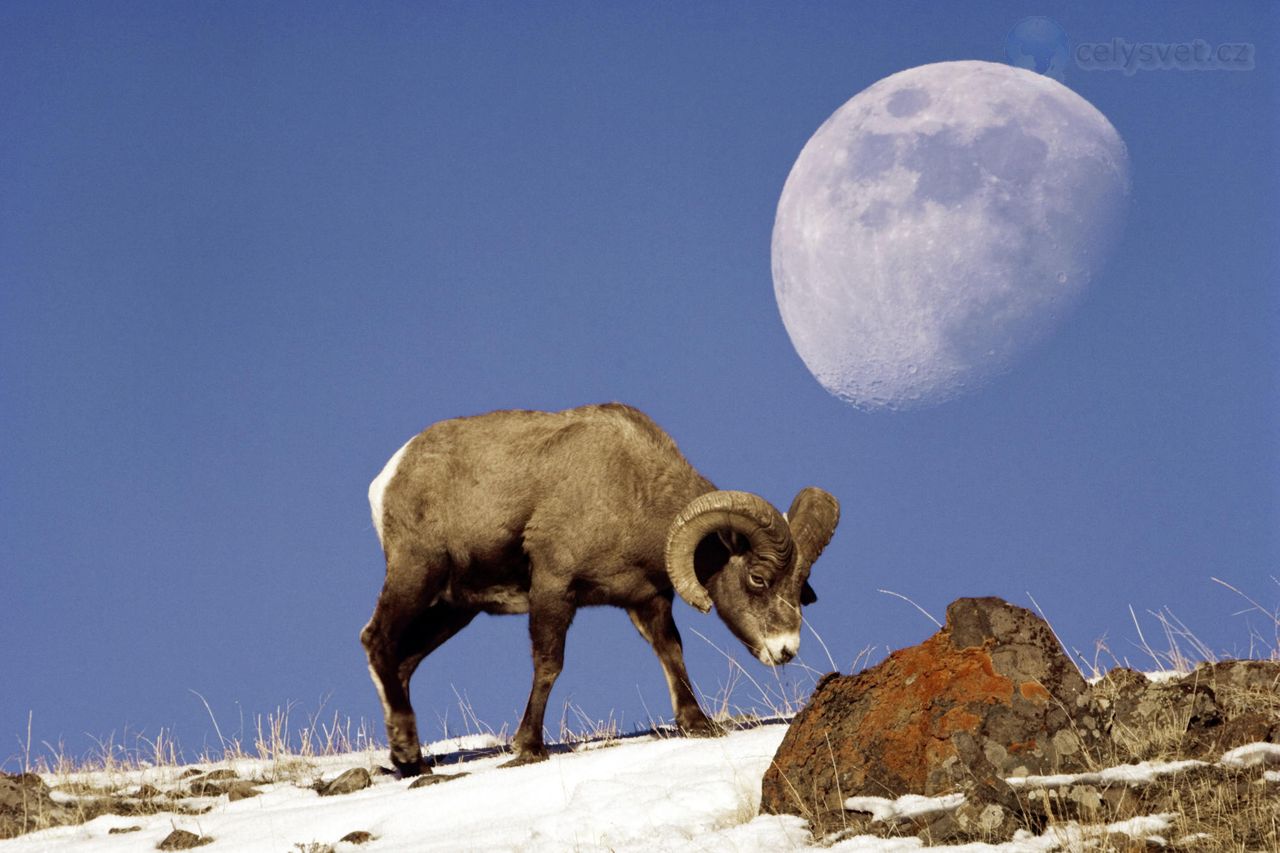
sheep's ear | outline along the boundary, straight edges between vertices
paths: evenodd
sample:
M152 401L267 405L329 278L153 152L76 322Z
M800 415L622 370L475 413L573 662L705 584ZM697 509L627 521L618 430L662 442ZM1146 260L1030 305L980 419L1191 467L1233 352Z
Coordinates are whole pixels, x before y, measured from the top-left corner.
M803 582L800 597L800 602L802 606L807 606L817 602L817 595L807 580Z

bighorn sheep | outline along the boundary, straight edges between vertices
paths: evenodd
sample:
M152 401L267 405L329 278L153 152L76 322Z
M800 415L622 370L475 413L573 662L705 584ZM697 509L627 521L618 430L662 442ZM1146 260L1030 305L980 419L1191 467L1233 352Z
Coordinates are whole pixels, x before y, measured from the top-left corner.
M393 762L403 776L431 772L422 755L409 695L410 678L421 660L481 613L528 613L534 671L531 693L513 743L517 764L544 758L543 715L549 694L562 666L566 632L579 606L612 605L626 609L637 630L653 647L664 669L677 725L688 734L714 733L691 690L672 613L673 591L704 613L714 605L725 624L764 664L779 665L793 658L800 644L801 606L817 600L807 581L812 565L829 541L838 521L838 502L822 489L806 488L797 495L786 517L754 493L719 491L687 462L671 438L641 411L616 403L557 412L505 411L438 422L409 441L389 461L368 490L373 520L386 557L387 575L371 619L360 635L383 706Z

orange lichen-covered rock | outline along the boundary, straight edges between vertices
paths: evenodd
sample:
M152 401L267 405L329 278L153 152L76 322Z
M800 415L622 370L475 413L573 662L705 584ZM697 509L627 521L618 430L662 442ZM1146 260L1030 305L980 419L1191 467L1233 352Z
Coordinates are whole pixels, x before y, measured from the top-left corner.
M894 652L882 663L852 676L829 675L820 681L807 707L794 720L762 782L762 811L808 817L819 830L839 825L843 800L853 795L894 796L910 793L937 794L958 788L965 781L1027 772L1036 774L1082 769L1086 743L1094 736L1095 723L1083 718L1086 684L1059 646L1047 624L1033 613L995 598L959 599L948 608L945 628L919 645Z

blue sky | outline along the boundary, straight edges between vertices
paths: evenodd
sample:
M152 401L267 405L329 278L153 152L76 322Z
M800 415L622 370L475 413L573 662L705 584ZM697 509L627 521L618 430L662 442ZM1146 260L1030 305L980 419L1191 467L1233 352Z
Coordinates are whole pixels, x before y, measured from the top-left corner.
M1025 606L1033 594L1067 644L1091 655L1096 639L1142 665L1129 613L1168 608L1217 653L1247 654L1253 630L1276 645L1276 628L1209 578L1222 577L1274 608L1280 598L1280 350L1277 6L1262 3L1076 4L826 4L81 4L6 2L0 11L0 320L0 760L19 753L27 732L81 754L100 735L174 727L188 751L216 741L197 691L207 697L224 734L249 733L254 715L288 704L381 721L356 634L370 615L384 570L365 501L368 482L403 441L434 420L501 407L555 408L618 399L646 409L719 487L754 490L785 508L798 488L818 483L841 498L844 521L812 578L822 601L806 613L839 666L927 637L932 623L880 587L908 596L938 617L957 596L996 594ZM1127 230L1114 259L1060 332L979 393L936 408L900 414L863 414L824 392L792 349L773 298L769 249L775 206L787 173L808 136L846 99L893 71L952 58L1003 61L1004 34L1026 15L1049 15L1076 41L1252 43L1253 71L1085 71L1069 65L1065 81L1109 117L1130 148L1133 192ZM517 723L531 672L523 617L483 617L422 664L413 691L426 737L461 724L455 690L494 728ZM619 610L581 611L547 718L553 728L565 701L628 726L670 713L659 665ZM774 680L714 619L679 606L693 680L713 694L729 675L718 645L765 683ZM801 656L822 671L827 657L807 635Z

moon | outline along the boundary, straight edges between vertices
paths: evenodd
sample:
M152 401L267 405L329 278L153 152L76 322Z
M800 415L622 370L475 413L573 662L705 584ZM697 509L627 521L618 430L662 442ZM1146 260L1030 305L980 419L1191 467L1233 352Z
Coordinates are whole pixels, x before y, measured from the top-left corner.
M963 61L924 65L893 74L856 95L833 113L809 139L791 170L779 199L772 239L772 274L779 311L794 347L814 377L832 394L862 410L904 410L937 405L980 387L1010 369L1020 355L1055 329L1084 294L1122 230L1129 192L1128 154L1121 136L1101 112L1066 86L1030 71L994 63Z

